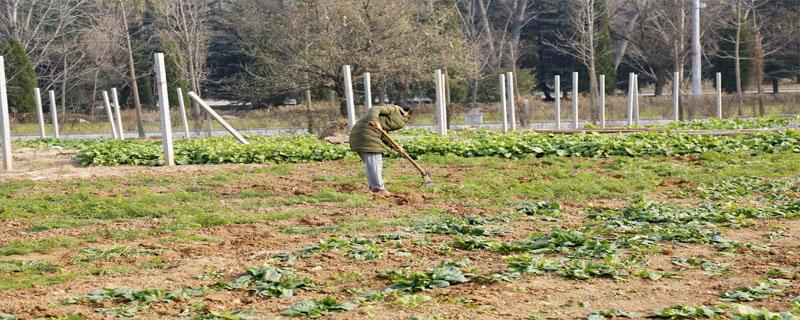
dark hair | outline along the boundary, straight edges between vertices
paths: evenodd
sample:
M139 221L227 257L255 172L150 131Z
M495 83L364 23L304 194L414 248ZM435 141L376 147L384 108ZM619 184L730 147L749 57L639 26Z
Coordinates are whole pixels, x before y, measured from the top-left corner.
M399 102L398 100L395 104L399 106L405 111L410 113L414 113L413 112L415 108L415 104L412 102L405 100L400 100Z

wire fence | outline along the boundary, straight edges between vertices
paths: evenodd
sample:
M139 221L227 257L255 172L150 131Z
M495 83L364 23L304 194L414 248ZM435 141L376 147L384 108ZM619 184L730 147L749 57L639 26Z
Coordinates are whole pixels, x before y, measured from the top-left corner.
M268 135L306 133L311 119L313 133L324 135L346 129L346 119L340 112L339 105L331 106L326 100L312 103L311 118L304 104L260 108L228 107L217 107L218 113L235 128L246 133ZM450 128L472 127L498 128L501 123L500 103L451 103L446 107ZM98 108L91 112L59 114L61 135L65 137L87 135L100 137L111 136L111 127L103 108ZM516 114L518 128L555 128L555 101L545 101L537 96L523 95L517 99ZM639 100L641 125L658 124L673 119L673 98L669 95L658 96L640 95ZM800 114L800 92L786 92L775 94L770 93L761 95L765 115L780 116L792 116ZM744 95L741 112L736 95L726 94L722 96L722 113L724 118L760 116L759 95L751 93ZM716 117L716 94L705 94L693 102L693 112L688 106L688 96L682 97L684 108L680 119L700 119ZM625 126L627 122L628 96L615 95L606 97L606 117L609 127ZM12 136L19 138L33 138L39 135L38 121L35 114L22 114L11 119ZM419 103L411 126L431 128L438 122L434 105L429 103ZM145 109L142 114L142 121L147 136L159 136L159 110ZM591 123L597 124L597 113L590 108L588 96L583 94L579 98L579 117L581 126ZM123 106L122 121L127 137L137 137L136 112L129 106ZM561 113L562 127L571 127L573 115L571 98L561 99ZM208 123L204 117L196 124L189 110L189 126L192 134L203 135L208 129ZM172 107L172 120L174 132L178 134L184 130L176 107ZM368 109L362 104L355 107L357 119L364 115ZM45 117L47 135L52 136L52 127L49 116L46 112ZM212 122L212 130L222 130L222 126Z

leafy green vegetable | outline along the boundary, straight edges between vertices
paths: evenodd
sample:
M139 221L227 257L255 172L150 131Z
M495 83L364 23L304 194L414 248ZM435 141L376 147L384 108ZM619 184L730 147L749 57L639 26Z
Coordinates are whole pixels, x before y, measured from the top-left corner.
M406 292L413 293L432 289L448 287L455 284L468 282L469 280L462 272L458 266L447 264L441 266L424 272L420 271L412 271L406 268L391 271L381 274L381 276L390 280L392 284L389 289L393 291Z
M737 311L732 314L732 318L735 320L799 320L800 318L796 316L789 312L779 312L781 313L774 312L764 309L756 309L746 305L736 305Z
M333 312L340 312L353 310L357 307L354 303L344 302L341 303L331 296L327 296L321 299L302 300L289 309L282 311L281 315L294 317L305 316L311 318L318 318L329 314Z
M304 290L308 289L313 285L310 279L306 277L295 277L292 270L288 269L275 268L270 266L265 266L258 268L248 268L245 274L236 279L233 283L219 282L214 287L225 289L246 289L261 297L268 298L276 298L293 296L295 290Z
M486 156L510 158L557 156L561 157L656 156L674 156L711 152L729 153L743 151L753 153L774 153L783 151L800 152L800 132L791 130L752 133L735 137L648 132L623 135L586 134L560 135L517 131L505 133L480 130L473 132L455 132L449 137L434 135L419 135L408 140L403 147L414 157L429 154L451 154L464 157L477 157ZM266 137L250 136L250 145L243 145L228 137L223 138L187 139L175 141L175 157L178 164L252 163L329 161L342 159L349 151L347 145L334 145L309 135L304 136ZM159 140L100 140L80 147L78 158L82 165L163 165L163 157Z
M717 307L710 307L702 305L692 306L675 305L670 307L654 311L652 314L648 315L648 318L669 319L686 319L709 318L717 318L724 314L724 310Z

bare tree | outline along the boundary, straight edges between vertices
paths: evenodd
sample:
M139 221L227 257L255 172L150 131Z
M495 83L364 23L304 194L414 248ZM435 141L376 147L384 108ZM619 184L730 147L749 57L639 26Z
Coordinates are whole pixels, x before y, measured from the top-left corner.
M200 95L201 91L201 85L207 77L206 62L209 44L209 33L208 28L210 8L207 0L173 0L164 2L161 11L169 30L178 41L183 54L185 66L179 66L184 68L183 72L189 80L190 89ZM197 132L201 131L202 122L199 105L192 100L192 112L194 120L194 127Z
M570 8L569 20L568 23L573 31L569 34L565 34L560 31L556 32L556 42L546 42L546 44L561 52L571 56L584 66L589 74L590 106L591 114L593 120L597 118L597 113L598 107L596 104L599 98L599 93L597 67L597 63L602 54L608 54L597 51L597 43L600 32L598 20L600 18L598 13L595 9L597 0L576 0ZM578 88L573 88L573 90L578 90Z

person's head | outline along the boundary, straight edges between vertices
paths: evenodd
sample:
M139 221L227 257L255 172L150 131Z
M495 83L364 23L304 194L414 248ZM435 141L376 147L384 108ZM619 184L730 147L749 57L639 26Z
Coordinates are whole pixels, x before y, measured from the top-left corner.
M406 112L410 115L412 115L415 108L415 104L409 101L403 100L401 100L395 103L399 106Z

